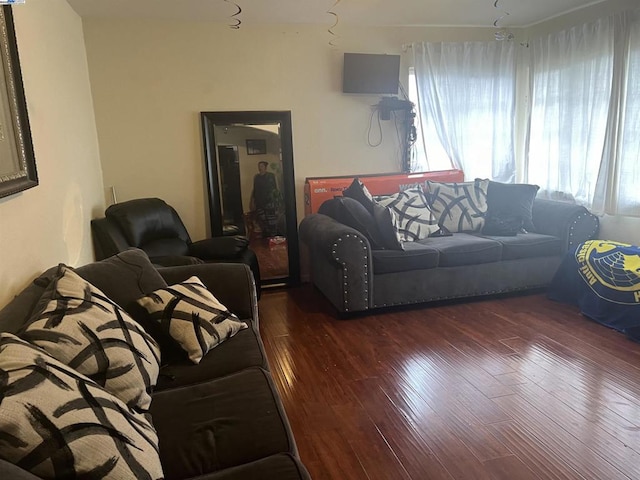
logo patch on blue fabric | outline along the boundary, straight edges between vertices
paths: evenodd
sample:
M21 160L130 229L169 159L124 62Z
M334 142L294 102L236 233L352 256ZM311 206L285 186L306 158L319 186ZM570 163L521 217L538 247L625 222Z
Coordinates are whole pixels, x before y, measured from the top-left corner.
M591 240L584 243L575 253L581 277L600 298L619 304L635 305L640 304L640 247L611 241Z

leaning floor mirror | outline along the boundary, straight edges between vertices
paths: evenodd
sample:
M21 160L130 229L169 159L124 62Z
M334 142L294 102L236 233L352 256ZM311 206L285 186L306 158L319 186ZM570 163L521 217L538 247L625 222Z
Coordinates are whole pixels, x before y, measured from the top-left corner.
M8 196L36 186L38 182L35 159L22 80L11 7L3 5L0 9L0 73L0 198Z
M256 253L260 266L263 286L297 285L300 281L292 138L291 115L290 111L226 112L202 112L201 117L209 202L210 225L212 235L244 235L249 238L250 246Z

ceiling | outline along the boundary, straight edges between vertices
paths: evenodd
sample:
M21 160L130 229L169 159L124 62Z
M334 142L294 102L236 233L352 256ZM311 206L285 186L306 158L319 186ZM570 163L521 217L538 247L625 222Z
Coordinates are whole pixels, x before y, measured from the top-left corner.
M316 24L332 26L335 17L327 12L331 10L338 16L339 24L365 26L409 26L413 25L446 26L490 26L499 18L499 27L519 27L528 26L570 11L601 2L605 0L498 0L498 8L494 7L494 0L190 0L68 0L68 2L81 17L100 17L150 19L168 19L212 22L233 24L231 17L238 10L235 4L239 5L243 11L237 16L244 25L259 24Z

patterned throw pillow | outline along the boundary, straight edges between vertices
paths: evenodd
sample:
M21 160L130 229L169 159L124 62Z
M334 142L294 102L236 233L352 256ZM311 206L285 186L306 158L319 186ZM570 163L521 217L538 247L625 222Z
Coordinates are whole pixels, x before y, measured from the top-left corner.
M117 478L158 479L163 477L158 451L158 439L154 429L145 416L129 410L126 405L87 378L50 356L44 351L8 333L1 333L0 338L0 397L2 404L0 411L0 457L44 479L96 478Z
M138 300L139 304L145 308L149 314L150 320L158 323L163 331L177 342L187 353L192 362L198 364L207 352L221 343L235 335L238 331L248 328L247 324L239 320L207 290L198 277L193 276L184 282L158 290Z
M443 183L427 181L425 195L429 206L436 218L438 225L445 228L451 232L478 231L482 229L487 208L487 191L489 180L476 179L472 182L454 183Z
M393 210L398 220L398 229L403 241L417 241L426 238L432 233L438 230L437 220L432 213L425 197L421 189L414 188L403 191L391 196L381 197L377 199L378 203Z
M151 400L150 393L159 373L160 351L156 341L125 312L95 287L64 265L60 265L57 276L44 293L34 314L19 334L24 339L43 348L52 356L92 379L133 408L148 410Z

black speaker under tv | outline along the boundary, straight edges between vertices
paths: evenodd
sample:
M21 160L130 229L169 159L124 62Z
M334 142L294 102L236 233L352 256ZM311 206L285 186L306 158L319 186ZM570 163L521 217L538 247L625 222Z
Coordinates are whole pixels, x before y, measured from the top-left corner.
M400 55L345 53L344 57L343 80L343 93L376 94L388 94L397 95L399 87L400 59Z

